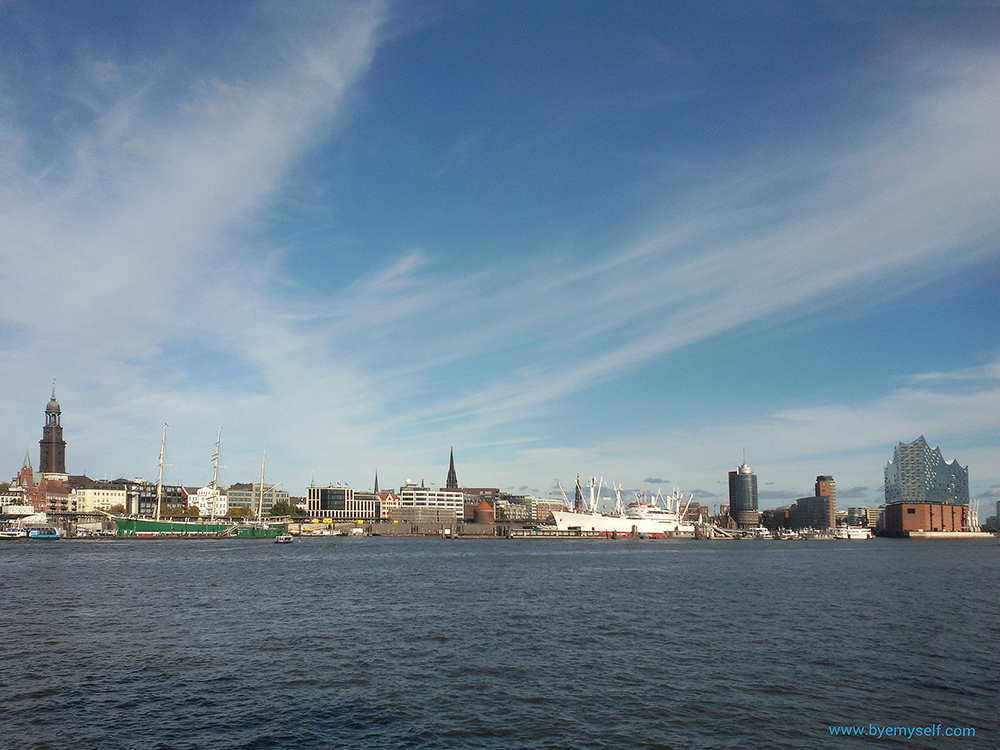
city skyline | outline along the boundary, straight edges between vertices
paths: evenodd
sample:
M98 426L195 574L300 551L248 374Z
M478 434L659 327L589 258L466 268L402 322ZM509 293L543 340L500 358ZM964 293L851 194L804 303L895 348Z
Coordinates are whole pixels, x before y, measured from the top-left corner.
M168 473L186 484L209 479L217 429L222 426L220 483L255 481L265 450L269 476L298 496L311 481L369 487L376 471L389 487L411 479L444 486L453 445L459 484L551 495L555 482L593 475L634 488L680 487L705 503L727 503L727 475L745 459L758 477L762 509L806 495L818 474L836 477L839 507L880 503L883 470L896 445L922 436L968 468L972 498L1000 497L1000 266L998 256L1000 138L993 123L1000 62L996 10L971 2L932 7L637 4L623 11L604 4L290 3L207 8L184 2L136 13L113 1L66 8L19 1L0 6L0 217L2 253L0 453L8 480L41 436L42 415L53 377L62 409L67 472L155 478L161 426L168 422Z

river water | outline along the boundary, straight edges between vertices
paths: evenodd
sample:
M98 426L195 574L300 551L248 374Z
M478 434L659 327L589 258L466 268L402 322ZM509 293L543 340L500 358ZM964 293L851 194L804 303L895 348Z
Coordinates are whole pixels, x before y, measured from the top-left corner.
M0 544L0 748L696 748L997 747L1000 548L993 540L960 541L746 542L510 540L446 540L426 538L299 539L289 546L258 540L16 540ZM973 728L976 737L845 737L831 735L830 726L928 727Z

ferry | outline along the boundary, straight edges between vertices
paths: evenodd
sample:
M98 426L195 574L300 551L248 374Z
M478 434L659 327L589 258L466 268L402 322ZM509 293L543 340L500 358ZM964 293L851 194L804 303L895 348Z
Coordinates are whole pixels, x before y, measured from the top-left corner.
M872 539L873 536L870 528L852 527L837 527L834 534L836 539L863 540Z
M61 533L59 529L51 527L32 527L28 529L28 539L44 539L57 540L61 538Z

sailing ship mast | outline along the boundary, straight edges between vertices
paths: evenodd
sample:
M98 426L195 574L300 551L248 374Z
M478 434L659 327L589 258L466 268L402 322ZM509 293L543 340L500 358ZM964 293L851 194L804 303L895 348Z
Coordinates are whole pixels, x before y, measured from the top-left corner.
M216 509L218 498L217 479L219 459L219 451L221 439L221 427L220 425L214 457L213 478L211 487L212 489L212 503L210 515L211 520L215 521L216 513Z
M156 520L160 520L160 507L162 500L162 479L164 463L165 431L168 425L165 423L161 440L161 448L159 456L159 467L157 485L156 507L154 517Z
M262 462L259 497L257 520L261 521L263 517L262 513L263 509L264 481L264 471L266 451L262 453Z

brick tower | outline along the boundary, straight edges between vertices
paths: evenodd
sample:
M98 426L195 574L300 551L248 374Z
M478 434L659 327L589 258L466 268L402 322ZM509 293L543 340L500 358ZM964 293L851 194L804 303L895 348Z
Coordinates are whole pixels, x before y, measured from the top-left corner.
M54 383L53 381L52 396L45 410L45 425L43 429L43 437L40 441L40 464L39 469L42 474L50 473L65 474L65 443L60 422L61 410L55 396Z

